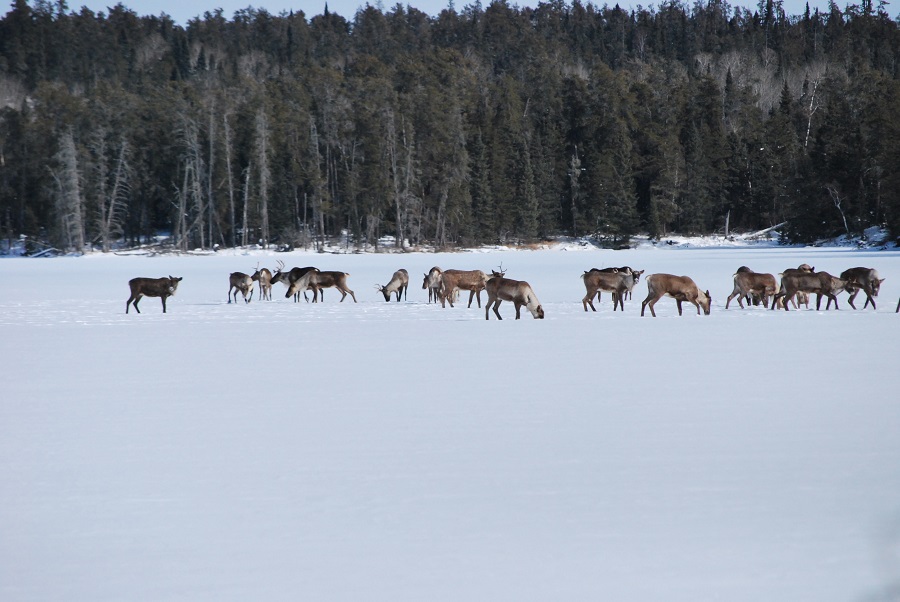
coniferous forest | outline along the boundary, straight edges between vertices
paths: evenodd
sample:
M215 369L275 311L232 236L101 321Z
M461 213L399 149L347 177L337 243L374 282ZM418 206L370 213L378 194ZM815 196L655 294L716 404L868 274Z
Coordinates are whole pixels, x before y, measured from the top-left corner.
M762 230L776 225L787 242L808 242L882 225L895 240L900 234L900 35L883 2L786 15L780 1L765 0L753 11L716 0L684 4L676 0L632 11L559 0L521 9L503 0L448 8L434 18L408 6L360 9L351 20L324 10L321 15L280 14L249 8L228 18L218 10L181 26L164 17L141 16L119 4L107 13L69 11L65 2L15 0L0 26L0 235L72 251L140 245L162 231L179 250L257 244L277 246L314 245L339 237L358 248L392 236L400 246L527 242L558 235L594 237L599 243L618 248L633 235L699 234Z

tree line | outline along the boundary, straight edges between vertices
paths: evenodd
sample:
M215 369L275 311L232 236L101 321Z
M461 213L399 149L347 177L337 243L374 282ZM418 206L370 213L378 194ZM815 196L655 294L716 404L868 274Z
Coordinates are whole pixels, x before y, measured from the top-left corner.
M555 0L520 9L503 0L447 8L434 18L404 5L361 8L351 20L327 11L312 17L247 8L227 19L219 9L180 26L165 16L140 16L120 4L103 13L70 11L64 2L14 0L0 27L0 229L7 240L22 237L67 250L140 245L165 231L177 249L249 245L321 245L337 237L356 248L390 240L398 246L527 242L558 235L589 236L610 247L627 245L630 235L764 230L776 225L786 240L806 242L881 226L900 237L900 33L884 2L786 15L779 0L762 0L754 11L716 0L685 4L677 0L634 10Z

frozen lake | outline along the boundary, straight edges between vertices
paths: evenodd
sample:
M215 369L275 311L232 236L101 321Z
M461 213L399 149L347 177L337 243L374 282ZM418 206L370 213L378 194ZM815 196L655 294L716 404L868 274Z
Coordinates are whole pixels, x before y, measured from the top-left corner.
M5 389L0 409L0 599L16 601L303 600L541 600L865 602L896 599L900 590L900 316L894 313L900 294L900 252L822 248L639 249L626 251L544 251L344 255L240 253L182 257L106 256L0 260L0 271L8 285L0 302ZM738 265L774 274L804 262L835 275L852 266L875 267L885 279L876 310L851 310L841 292L840 311L723 309ZM502 322L484 320L484 309L430 305L420 283L429 267L494 270L502 264L509 277L529 281L545 308L546 320L515 320L512 304L501 304ZM605 293L596 313L582 311L584 269L621 265L690 276L714 298L711 316L698 316L690 304L680 318L671 298L656 304L658 318L640 317L643 278L621 314ZM324 304L292 303L277 284L271 302L226 304L229 272L276 264L346 271L359 303L326 289ZM144 298L140 313L124 314L130 277L183 276L165 315L158 299ZM407 268L412 280L407 301L387 303L373 285L386 283L395 269Z

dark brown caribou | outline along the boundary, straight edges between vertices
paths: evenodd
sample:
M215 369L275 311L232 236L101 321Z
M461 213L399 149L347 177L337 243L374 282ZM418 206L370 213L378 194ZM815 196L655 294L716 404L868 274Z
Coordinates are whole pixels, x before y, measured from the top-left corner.
M301 268L295 267L287 272L284 271L285 266L283 262L278 261L278 268L272 277L271 282L273 283L281 282L290 289L292 285L309 272L316 269L315 267L305 267ZM299 292L294 295L294 301L299 302ZM303 295L306 301L309 301L304 289ZM286 298L292 296L286 294Z
M727 299L725 308L728 309L730 301L737 297L740 307L744 308L743 299L756 303L761 302L767 309L769 301L777 292L778 285L774 275L765 273L756 273L745 266L741 266L733 276L734 284L734 289Z
M151 297L160 297L162 302L163 313L166 313L166 302L167 298L175 294L177 288L179 283L183 278L170 276L167 278L148 278L140 277L129 280L129 285L131 294L126 304L126 314L129 313L129 308L132 304L137 312L141 313L138 307L138 303L144 296Z
M844 290L846 282L825 272L790 272L786 271L781 278L781 287L774 300L783 299L784 310L789 311L789 305L787 301L791 299L799 292L817 295L816 310L820 310L822 296L826 296L829 300L826 310L832 300L838 310L838 306L836 294ZM775 309L774 302L771 309Z
M871 303L873 310L876 309L875 298L880 290L880 286L884 279L879 277L878 273L875 269L863 267L855 267L842 272L840 278L846 282L845 288L850 294L848 302L853 309L857 309L853 302L861 289L866 295L866 301L863 307L864 310Z

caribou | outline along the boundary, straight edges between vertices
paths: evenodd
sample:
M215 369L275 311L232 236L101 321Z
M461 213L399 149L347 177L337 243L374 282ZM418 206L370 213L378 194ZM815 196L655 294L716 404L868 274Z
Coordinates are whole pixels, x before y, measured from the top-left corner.
M442 282L442 271L440 267L434 265L428 273L424 274L424 277L422 289L428 291L428 303L432 303L432 299L436 303L439 301Z
M706 315L710 315L711 299L708 289L704 293L689 276L677 276L669 274L658 273L649 275L646 279L648 290L648 296L642 303L641 314L643 318L645 308L649 306L652 316L656 317L654 309L656 302L664 296L670 296L676 300L679 317L682 315L682 304L685 300L696 306L698 315L700 315L701 307Z
M301 268L295 267L286 273L284 271L285 266L282 261L278 261L278 268L270 281L273 283L282 282L290 289L292 285L310 271L316 270L316 267L307 267ZM299 292L294 295L294 302L299 302ZM304 289L304 297L307 302L309 301ZM292 296L286 294L286 298ZM323 295L322 300L325 300Z
M799 292L804 292L810 294L815 293L817 297L816 310L820 310L821 300L823 295L829 299L826 309L830 308L830 302L833 301L837 310L838 306L836 294L844 290L846 284L845 280L835 277L826 272L815 272L793 271L789 274L787 269L781 278L781 287L775 298L775 302L780 298L784 300L783 305L785 311L789 311L789 305L787 301ZM771 309L775 309L774 302Z
M866 301L863 307L864 310L871 303L873 310L876 309L875 298L878 294L883 278L879 279L878 273L875 269L863 267L857 267L846 270L840 274L840 278L846 282L845 288L850 294L848 302L855 311L856 308L853 302L861 289L866 295Z
M245 303L252 301L253 289L253 279L247 274L240 272L235 272L230 274L229 279L228 303L232 303L232 289L235 304L236 303L238 291L242 294Z
M462 271L462 270L449 269L442 272L441 277L441 288L440 295L442 307L445 307L445 302L449 302L451 307L454 307L453 300L457 289L470 290L468 306L470 309L473 298L477 296L478 307L481 308L480 296L480 292L485 289L489 277L481 270Z
M492 309L499 320L503 320L498 310L501 301L511 301L515 307L515 319L520 319L520 309L524 306L529 310L535 319L544 319L544 311L529 283L505 278L502 273L494 272L486 284L486 289L488 297L485 307L486 320L490 320L490 310Z
M596 311L593 302L593 298L595 294L599 297L601 291L612 292L614 304L614 312L618 306L624 313L624 300L638 281L644 270L634 271L630 268L609 268L602 270L596 269L585 271L582 277L586 290L586 294L582 301L586 313L590 304L591 310Z
M318 303L319 291L324 288L336 287L342 294L340 301L343 302L348 293L353 299L354 303L356 303L355 293L347 286L346 279L351 274L338 271L321 271L313 267L299 279L291 284L285 296L287 298L309 289L313 291L313 303Z
M616 273L634 274L634 284L636 285L638 282L641 274L643 274L644 270L636 271L632 268L628 266L618 267L619 268L614 267L602 268L592 268L587 272ZM630 289L626 294L625 299L632 299L632 292ZM598 290L596 293L598 303L601 299L602 291Z
M140 277L129 280L129 285L131 294L126 303L126 314L129 313L129 308L132 304L137 312L141 313L138 307L138 303L144 296L151 297L160 297L162 302L163 313L166 313L166 301L168 297L174 295L182 277L174 277L170 275L168 278L148 278Z
M272 280L273 276L271 271L266 268L259 269L258 264L256 270L250 278L254 281L259 282L260 293L258 297L262 300L271 300L271 296Z
M730 301L737 297L740 308L744 308L743 299L756 303L759 299L767 309L769 301L777 292L777 281L772 274L754 272L745 266L741 266L733 276L734 284L734 289L727 299L725 309L728 309Z
M402 294L405 300L408 289L409 277L407 270L401 269L394 272L390 281L387 285L376 285L376 289L382 293L386 302L389 302L391 294L396 293L396 301L399 302Z

